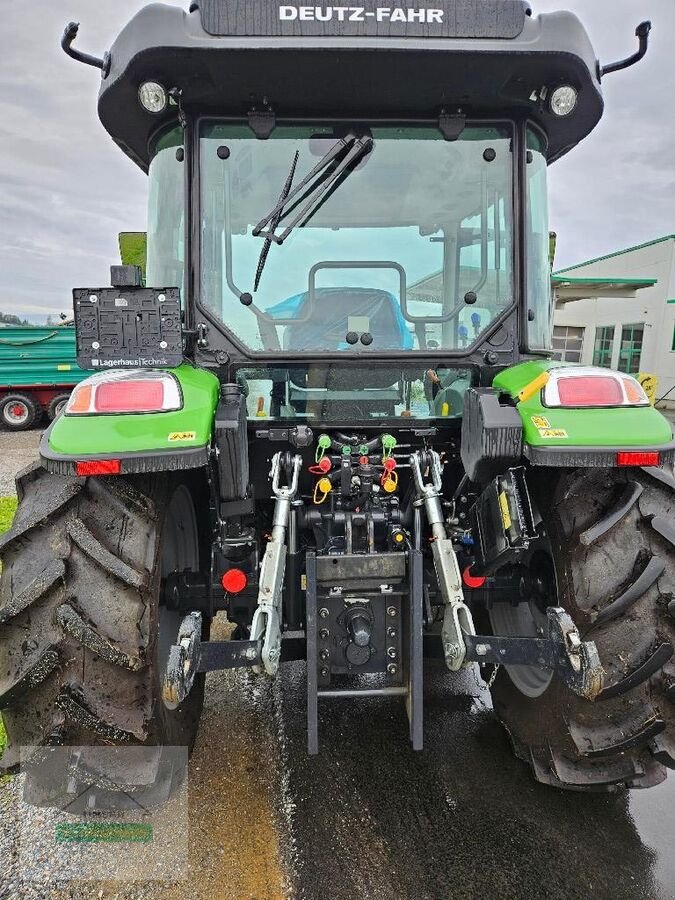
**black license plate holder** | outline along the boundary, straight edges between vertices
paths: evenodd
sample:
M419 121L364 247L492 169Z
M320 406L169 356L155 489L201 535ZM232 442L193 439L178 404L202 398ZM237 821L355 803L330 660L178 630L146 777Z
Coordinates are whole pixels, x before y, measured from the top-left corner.
M104 370L112 368L158 368L179 366L183 359L183 340L179 288L160 289L136 287L114 288L73 290L78 365L85 369Z

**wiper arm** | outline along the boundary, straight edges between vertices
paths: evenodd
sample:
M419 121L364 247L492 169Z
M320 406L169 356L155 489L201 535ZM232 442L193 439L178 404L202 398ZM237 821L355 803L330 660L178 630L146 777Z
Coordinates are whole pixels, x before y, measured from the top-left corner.
M269 221L269 232L274 233L282 216L284 204L286 202L290 192L300 154L296 151L291 167L275 210ZM258 260L254 285L254 292L257 291L263 272L272 242L270 237L266 236L265 241ZM254 234L257 234L254 228Z
M253 236L262 236L280 246L299 223L305 224L324 202L327 197L349 173L352 168L372 147L373 141L370 135L359 137L352 134L340 140L297 186L278 202L271 212L264 217L253 229ZM274 232L276 228L303 200L308 200L278 236ZM347 151L343 158L329 174L313 184L317 178L346 148ZM289 209L289 205L304 191L304 193ZM263 232L266 225L271 226ZM273 219L277 223L272 227Z

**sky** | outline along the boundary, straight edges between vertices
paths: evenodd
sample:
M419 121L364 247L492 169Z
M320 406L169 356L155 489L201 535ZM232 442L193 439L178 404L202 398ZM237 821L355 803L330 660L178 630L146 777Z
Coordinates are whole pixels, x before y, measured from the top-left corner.
M82 22L78 44L84 50L101 56L127 21L145 2L136 0L2 0L3 51L0 55L0 310L37 321L71 309L71 287L109 284L109 265L118 261L117 232L124 230L145 230L146 177L116 148L96 118L96 103L99 79L97 71L70 61L58 47L63 27L71 20ZM577 13L587 26L601 62L612 62L633 52L637 44L634 32L637 23L650 17L654 25L649 55L638 67L605 78L605 119L581 146L550 168L551 228L559 234L557 268L675 232L675 54L671 51L675 28L674 0L532 0L535 14L565 8ZM171 4L186 8L190 0L168 0Z

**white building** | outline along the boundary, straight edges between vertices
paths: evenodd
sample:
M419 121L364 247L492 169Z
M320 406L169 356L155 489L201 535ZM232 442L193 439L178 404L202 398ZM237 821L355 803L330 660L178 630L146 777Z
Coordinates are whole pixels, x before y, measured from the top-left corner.
M667 397L663 404L675 409L675 235L669 235L654 241L558 271L552 276L556 301L554 320L554 348L558 357L573 362L605 366L634 374L649 373L658 379L656 398Z

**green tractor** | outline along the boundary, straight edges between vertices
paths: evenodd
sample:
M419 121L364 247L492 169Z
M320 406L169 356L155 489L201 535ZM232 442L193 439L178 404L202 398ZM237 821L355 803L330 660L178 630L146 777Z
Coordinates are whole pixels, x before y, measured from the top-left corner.
M643 58L651 26L640 25L635 56L603 68L578 18L564 12L536 17L526 0L443 0L411 6L296 6L269 0L194 0L188 11L155 3L134 16L102 60L73 48L78 25L67 27L62 43L69 56L101 70L99 118L124 153L150 177L146 266L112 266L111 286L74 290L78 362L97 373L81 382L41 442L39 463L19 476L17 520L2 540L0 705L9 738L1 766L16 766L22 747L31 747L26 788L33 802L107 808L130 794L160 803L178 783L197 733L207 672L243 666L268 679L288 660L306 660L308 753L318 753L320 707L341 700L401 696L413 749L423 749L424 661L436 657L453 673L478 664L516 753L545 785L591 791L656 785L675 764L675 441L634 377L604 368L573 366L552 359L547 167L584 139L602 118L602 79ZM233 627L229 640L210 640L211 623L222 610Z

